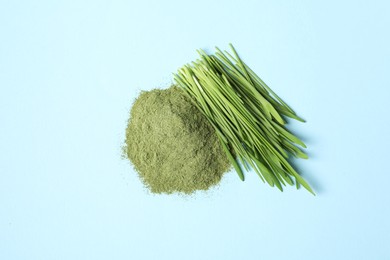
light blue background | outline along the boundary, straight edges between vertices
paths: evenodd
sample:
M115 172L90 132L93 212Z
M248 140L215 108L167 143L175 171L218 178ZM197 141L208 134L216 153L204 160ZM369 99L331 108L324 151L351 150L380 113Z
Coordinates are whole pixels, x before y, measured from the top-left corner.
M158 1L0 1L0 259L311 259L390 259L389 160L389 132L390 8L384 1ZM154 196L147 192L128 163L120 158L128 114L132 102L140 90L170 86L172 72L182 65L196 58L195 49L202 48L212 51L215 45L227 50L229 41L233 43L245 61L306 120L307 124L293 123L290 127L307 142L311 159L296 161L299 169L317 192L316 198L304 190L288 188L282 193L263 184L253 172L246 174L246 181L241 183L234 172L226 174L219 188L187 198L176 196Z

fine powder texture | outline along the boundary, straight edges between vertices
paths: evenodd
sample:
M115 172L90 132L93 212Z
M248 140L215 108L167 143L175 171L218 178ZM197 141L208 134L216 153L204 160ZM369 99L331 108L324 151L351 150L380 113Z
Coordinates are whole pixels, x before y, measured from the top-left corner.
M130 117L126 131L125 149L125 155L132 163L145 185L154 193L171 193L176 192L190 194L198 190L206 190L220 181L223 174L230 169L230 164L226 154L223 150L213 128L196 106L190 100L180 88L173 86L165 90L157 89L141 93L134 103L130 113Z

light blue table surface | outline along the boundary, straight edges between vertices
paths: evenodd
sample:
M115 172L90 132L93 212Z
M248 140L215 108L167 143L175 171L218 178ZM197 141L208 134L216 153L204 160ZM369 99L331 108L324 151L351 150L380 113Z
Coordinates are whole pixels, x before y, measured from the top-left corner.
M390 11L388 1L40 1L2 1L0 8L0 259L190 259L209 260L256 259L390 259L389 135ZM254 172L246 173L246 182L241 182L234 171L226 174L218 188L186 198L180 196L154 195L148 193L127 161L121 160L121 147L131 104L141 90L170 86L172 73L184 64L197 58L196 49L203 48L211 53L216 45L227 50L229 42L233 43L244 60L306 120L305 124L293 122L289 127L307 143L310 160L295 160L300 171L316 190L317 196L289 187L282 193L263 184Z

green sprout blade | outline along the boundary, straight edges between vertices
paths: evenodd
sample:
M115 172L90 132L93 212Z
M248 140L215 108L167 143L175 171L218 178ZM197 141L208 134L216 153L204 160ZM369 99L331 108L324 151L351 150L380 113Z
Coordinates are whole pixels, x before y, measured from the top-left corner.
M291 185L302 186L311 193L315 195L311 187L295 170L288 161L290 156L305 159L309 156L298 147L306 148L305 143L286 128L286 118L292 118L304 123L304 120L300 117L245 63L241 59L233 45L229 43L232 53L222 51L216 47L215 55L208 55L204 50L197 50L200 58L195 61L180 68L174 76L176 84L181 87L208 120L214 128L223 149L241 180L244 180L244 172L242 166L247 171L252 168L263 182L282 191L286 184Z

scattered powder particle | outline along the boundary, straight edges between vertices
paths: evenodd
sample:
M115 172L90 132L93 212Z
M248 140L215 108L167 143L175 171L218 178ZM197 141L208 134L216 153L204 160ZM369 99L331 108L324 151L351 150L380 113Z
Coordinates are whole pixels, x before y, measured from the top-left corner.
M180 88L173 86L165 90L157 89L141 93L134 103L130 113L130 117L126 131L125 148L124 146L125 155L132 163L145 185L154 193L171 193L176 192L190 194L198 190L206 190L219 183L223 174L230 169L230 164L226 155L221 146L213 128L197 107L195 107Z

